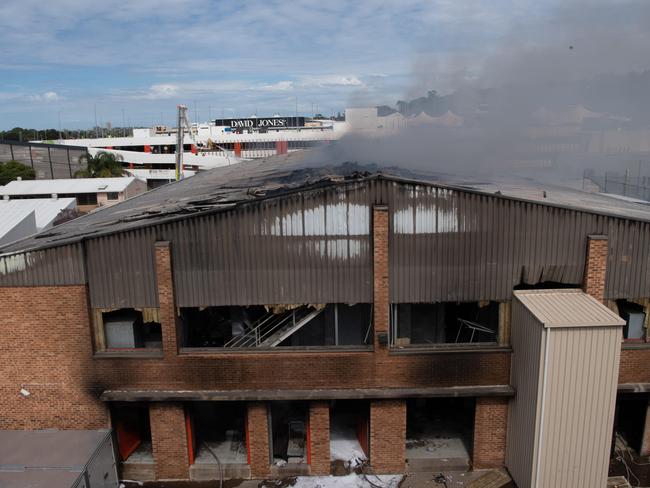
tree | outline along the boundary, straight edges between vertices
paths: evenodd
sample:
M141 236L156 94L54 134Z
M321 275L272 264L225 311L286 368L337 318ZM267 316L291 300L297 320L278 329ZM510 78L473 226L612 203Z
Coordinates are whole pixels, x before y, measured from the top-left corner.
M91 178L114 177L124 176L126 173L122 165L122 156L102 151L93 156L87 153L79 158L80 163L86 163L86 168L75 172L75 178Z
M25 180L33 180L36 176L34 169L19 162L14 160L11 160L5 163L0 163L0 185L4 185L20 177Z

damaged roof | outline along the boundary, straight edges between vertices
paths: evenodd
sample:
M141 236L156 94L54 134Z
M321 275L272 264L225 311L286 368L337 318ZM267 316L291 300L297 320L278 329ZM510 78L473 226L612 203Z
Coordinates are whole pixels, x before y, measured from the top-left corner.
M333 164L317 164L310 162L306 152L297 152L292 154L248 161L200 173L178 182L171 183L114 205L98 209L86 215L4 247L0 251L5 254L46 248L73 243L84 239L167 222L188 216L230 209L240 204L259 199L268 198L299 190L351 181L361 181L377 178L442 187L565 208L638 221L650 222L650 204L630 201L600 194L588 193L557 186L543 185L527 181L519 182L495 179L481 180L427 171L406 169L402 167L381 167L377 165L348 162Z

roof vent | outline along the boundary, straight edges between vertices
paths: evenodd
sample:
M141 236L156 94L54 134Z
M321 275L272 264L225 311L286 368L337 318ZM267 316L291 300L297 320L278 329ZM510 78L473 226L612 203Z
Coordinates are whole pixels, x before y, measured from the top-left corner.
M57 200L58 199L58 195L57 193L53 193L51 196L51 197L53 200Z
M18 176L17 179L17 181L22 181L22 177L20 176Z
M108 185L105 184L103 185L98 186L99 191L100 190L103 190L107 188Z
M3 200L7 201L11 198L10 197L9 195L3 195Z

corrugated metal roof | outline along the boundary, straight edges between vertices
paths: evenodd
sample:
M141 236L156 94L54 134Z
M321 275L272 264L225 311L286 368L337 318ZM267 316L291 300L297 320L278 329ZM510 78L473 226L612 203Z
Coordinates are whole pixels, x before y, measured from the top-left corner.
M580 290L572 289L560 289L558 290L520 290L514 292L514 296L529 310L534 314L544 327L549 328L590 327L605 326L625 326L625 321L619 316L589 295Z
M23 195L77 194L84 193L111 192L123 192L136 178L134 177L116 177L112 178L78 178L43 180L30 180L12 181L4 186L0 187L0 195L18 196Z
M51 247L79 241L83 239L173 221L190 215L207 214L223 211L243 203L319 186L334 185L344 180L361 180L380 179L408 182L490 196L496 198L539 203L547 206L572 209L594 214L611 216L628 220L650 222L650 206L570 189L532 183L515 183L491 178L489 182L465 177L456 177L440 173L410 170L406 167L389 167L351 162L312 161L313 157L306 151L234 164L201 173L181 181L172 183L109 207L98 210L60 226L53 230L4 248L3 252L14 252Z
M3 218L0 222L0 232L9 224L12 215L28 214L29 212L34 211L37 231L49 227L63 209L72 209L76 207L76 198L63 198L55 199L47 198L43 199L35 198L31 199L20 199L8 200L0 199L0 214Z

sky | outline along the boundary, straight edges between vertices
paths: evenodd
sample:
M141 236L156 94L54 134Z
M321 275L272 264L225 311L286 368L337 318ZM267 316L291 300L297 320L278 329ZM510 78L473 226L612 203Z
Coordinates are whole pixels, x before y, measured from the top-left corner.
M82 128L109 122L114 126L148 126L159 123L173 125L177 103L188 105L191 120L252 115L335 114L350 106L388 104L426 94L427 90L449 91L459 79L472 80L485 62L516 32L532 44L551 34L546 27L563 3L559 0L366 0L346 1L258 0L240 1L180 0L1 0L0 5L0 131L18 126L36 128Z

